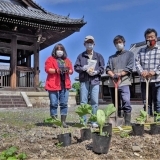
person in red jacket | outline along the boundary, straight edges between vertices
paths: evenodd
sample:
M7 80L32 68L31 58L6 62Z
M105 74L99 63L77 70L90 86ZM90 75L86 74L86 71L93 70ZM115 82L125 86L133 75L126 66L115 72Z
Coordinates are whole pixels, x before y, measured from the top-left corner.
M57 111L58 105L60 106L61 122L63 123L63 127L68 127L65 122L66 120L68 109L68 102L69 90L71 87L71 83L69 75L73 73L73 70L71 61L67 58L67 54L65 49L63 45L61 44L56 44L52 52L52 55L46 60L45 65L45 70L48 75L47 76L45 87L49 94L50 104L50 114L53 119L57 118Z

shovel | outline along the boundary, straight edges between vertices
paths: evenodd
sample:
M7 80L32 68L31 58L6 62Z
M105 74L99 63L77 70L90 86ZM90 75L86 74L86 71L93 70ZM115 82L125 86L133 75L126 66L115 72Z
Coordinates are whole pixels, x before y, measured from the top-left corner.
M149 86L150 78L145 78L146 86L146 113L147 111L146 123L148 120L148 100Z
M119 118L118 115L118 88L120 80L120 76L117 81L113 80L114 85L115 89L115 104L116 112L114 114L114 118L111 114L111 116L109 120L110 124L111 122L113 127L120 126L123 124L124 118Z

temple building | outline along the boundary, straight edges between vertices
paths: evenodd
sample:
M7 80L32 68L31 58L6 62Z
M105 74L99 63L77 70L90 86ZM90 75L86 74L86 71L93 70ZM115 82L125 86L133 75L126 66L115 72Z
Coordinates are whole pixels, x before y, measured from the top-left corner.
M35 89L39 84L39 72L40 74L39 66L39 52L44 49L53 44L67 37L76 32L79 32L81 28L87 23L84 21L83 17L79 19L70 19L69 15L65 16L58 15L47 11L37 4L31 0L0 0L0 64L4 63L8 65L0 65L0 88L8 88L14 90L21 87ZM31 55L33 58L33 65L31 59Z

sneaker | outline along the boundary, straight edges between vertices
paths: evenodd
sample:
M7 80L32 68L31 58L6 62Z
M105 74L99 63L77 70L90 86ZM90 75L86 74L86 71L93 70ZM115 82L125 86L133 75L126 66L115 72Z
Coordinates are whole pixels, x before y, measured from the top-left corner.
M95 123L92 123L92 128L98 128L99 127L97 123L93 122Z

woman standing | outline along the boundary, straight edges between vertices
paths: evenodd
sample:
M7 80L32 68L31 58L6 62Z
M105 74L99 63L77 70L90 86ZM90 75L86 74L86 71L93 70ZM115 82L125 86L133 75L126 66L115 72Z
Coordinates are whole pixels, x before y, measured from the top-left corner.
M46 60L45 65L45 70L48 75L47 76L45 87L49 94L50 104L50 114L52 118L57 118L57 111L58 105L60 106L61 122L63 123L63 127L68 127L65 122L66 120L68 109L68 102L69 90L71 87L71 83L69 75L73 73L73 70L71 61L67 58L67 54L65 49L63 45L61 44L56 44L52 52L52 55Z

